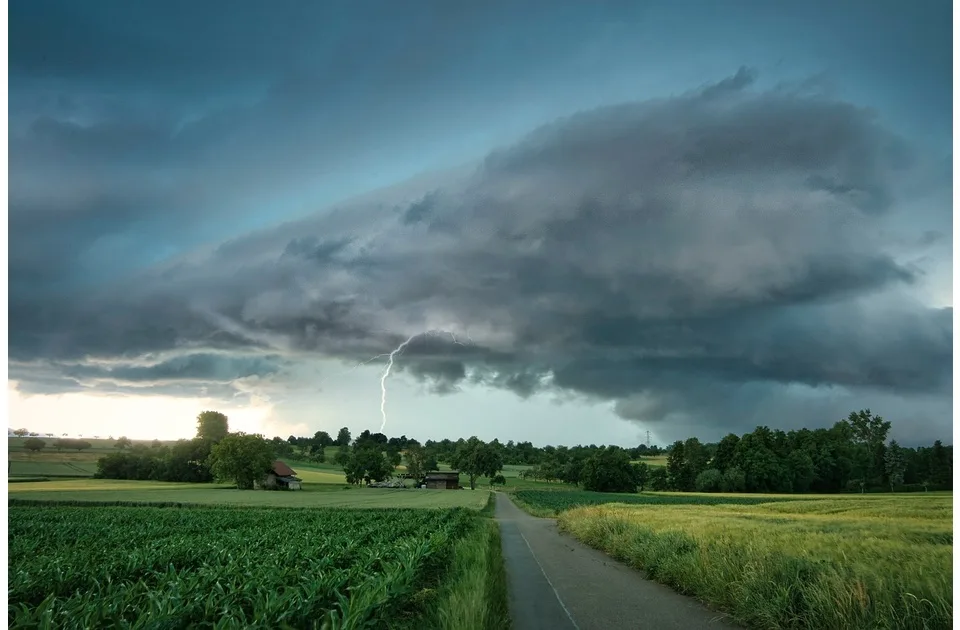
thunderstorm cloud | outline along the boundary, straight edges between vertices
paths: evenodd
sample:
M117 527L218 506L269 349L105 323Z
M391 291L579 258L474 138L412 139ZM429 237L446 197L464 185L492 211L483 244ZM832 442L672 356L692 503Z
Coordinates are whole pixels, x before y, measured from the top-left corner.
M208 103L194 111L149 105L130 96L124 108L101 97L109 85L157 82L171 95L203 91L203 78L231 65L194 42L172 57L152 62L153 79L139 74L138 56L161 55L162 37L130 36L88 16L89 28L73 29L22 7L11 10L11 62L9 371L21 391L34 394L80 391L234 397L258 392L273 395L302 386L301 370L317 360L338 360L346 368L388 351L419 331L443 331L414 338L394 370L420 380L437 397L473 387L609 402L619 417L646 427L669 425L678 436L827 422L853 401L885 403L906 413L920 435L948 432L952 379L952 307L930 294L950 255L951 159L884 119L870 103L857 102L816 81L762 82L764 71L745 65L677 90L583 107L534 123L453 168L431 168L418 177L304 213L273 212L270 194L374 158L359 150L337 157L340 146L418 143L380 111L388 105L358 84L303 70L261 89L252 81L229 107ZM416 57L382 89L425 84L433 73L449 72ZM33 31L70 38L58 46L90 47L72 66L30 38ZM297 66L292 43L286 58L240 54L239 62ZM341 78L371 62L351 43L339 47L357 52L353 68L327 68ZM104 40L134 45L130 58L112 56ZM334 119L327 126L312 125L312 102ZM188 80L177 73L193 55L201 59ZM357 103L369 123L357 128L350 103ZM227 25L225 35L241 41L245 28ZM401 97L396 119L413 116ZM323 80L343 88L332 97Z

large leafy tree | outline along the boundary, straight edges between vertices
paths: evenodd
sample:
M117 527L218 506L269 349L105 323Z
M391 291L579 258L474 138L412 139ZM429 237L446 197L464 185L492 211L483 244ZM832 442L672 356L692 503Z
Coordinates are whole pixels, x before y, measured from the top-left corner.
M667 457L666 470L668 485L672 488L683 491L684 487L686 466L685 443L678 440L673 444Z
M723 472L733 465L737 447L740 440L739 436L731 433L722 438L717 446L716 450L711 463L711 467Z
M419 445L409 445L405 454L407 474L416 481L422 479L426 473L427 469L427 454L424 448Z
M846 420L851 428L852 438L857 447L855 461L857 476L862 490L869 482L882 481L885 476L885 443L892 423L884 420L881 416L873 414L869 408L858 412L851 412Z
M336 441L336 444L340 446L348 446L351 441L351 435L350 431L347 427L343 427L339 430Z
M46 445L45 441L36 437L32 437L25 440L23 444L24 448L32 452L36 452L42 450Z
M650 474L650 466L645 462L640 462L633 465L634 481L639 492L643 492L644 489L648 482Z
M649 477L649 486L652 491L664 491L669 489L669 477L666 467L658 466L651 469Z
M938 439L928 453L928 480L943 489L952 489L952 454L950 449L945 448Z
M239 489L250 489L254 487L254 483L262 478L269 469L273 461L274 455L273 445L260 434L248 434L237 432L226 436L212 447L210 455L211 471L219 481L233 481Z
M451 460L451 466L468 475L471 489L476 489L476 479L482 476L493 477L503 469L503 462L499 452L494 448L473 436L458 446Z
M323 448L334 445L334 440L327 431L316 431L312 439L313 446Z
M885 454L885 470L891 492L904 481L904 475L906 468L906 460L902 449L895 440L892 440L887 447Z
M348 483L359 483L366 478L379 482L388 478L392 475L393 467L380 449L380 445L368 443L355 447L343 465L345 476Z
M229 432L227 416L220 412L207 410L200 413L197 418L197 437L201 439L216 443L225 438Z
M121 436L114 445L116 449L117 448L123 450L131 447L133 443L130 439L125 436Z
M600 492L633 492L637 489L636 474L630 462L629 455L624 449L614 446L601 447L591 456L586 459L581 474L582 485L585 490Z

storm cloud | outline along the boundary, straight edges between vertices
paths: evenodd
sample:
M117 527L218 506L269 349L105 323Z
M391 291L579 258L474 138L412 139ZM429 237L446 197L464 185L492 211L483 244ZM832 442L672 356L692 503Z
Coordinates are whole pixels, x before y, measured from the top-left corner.
M731 78L675 98L598 108L555 121L485 158L473 171L411 201L386 208L346 207L248 236L97 291L87 291L59 300L11 305L11 372L22 362L45 361L79 383L189 382L227 384L235 378L274 375L283 363L333 357L356 362L395 346L416 332L439 329L470 337L461 345L442 335L424 336L409 344L400 367L446 391L464 381L511 389L522 395L548 387L616 401L623 417L649 420L690 407L699 413L746 386L799 384L812 388L867 388L911 394L948 393L951 383L952 311L903 300L921 270L903 263L885 240L886 227L896 218L897 193L914 178L917 161L906 143L879 124L869 111L827 97L790 90L754 91L750 72L742 70ZM179 357L148 366L132 365L142 354L175 351ZM123 357L131 364L95 369L90 362ZM211 349L272 354L263 358L208 353Z
M437 113L416 97L494 63L477 54L488 42L471 23L496 24L495 12L448 9L427 21L388 12L369 22L304 6L301 18L331 32L341 22L383 39L375 55L348 38L327 45L343 65L316 65L309 29L293 30L273 12L247 18L218 22L218 10L173 3L168 17L192 31L217 22L216 45L196 33L178 53L163 23L150 28L139 11L115 6L119 28L107 27L99 8L81 11L61 6L47 18L26 7L12 7L11 65L9 373L25 393L84 391L232 398L251 394L277 397L303 387L302 370L320 360L340 360L345 370L411 340L396 367L439 396L470 386L609 402L620 417L647 426L670 424L679 433L742 431L758 425L818 424L877 399L908 414L917 427L944 426L952 385L952 309L928 298L928 285L950 247L950 161L866 106L817 81L763 81L763 71L737 66L676 92L541 115L520 134L502 127L494 148L465 162L448 160L435 141L485 107L495 115L497 94L509 92L533 61L518 62L517 75L493 74L482 91L461 85L474 110L459 107L426 139L404 124ZM407 162L418 177L300 213L303 202L353 191L348 185L325 191L319 183L379 169L389 161ZM574 30L532 45L528 55L573 64L591 58ZM393 34L401 23L435 35L428 58ZM356 77L391 59L378 87L379 99ZM536 29L547 7L534 3L520 15L526 28ZM59 49L38 47L32 31L63 34ZM612 4L604 11L642 21L651 12ZM286 33L285 46L268 46L258 38L272 29ZM614 27L599 17L583 27L597 37ZM394 147L388 159L376 157L380 146ZM105 97L121 85L123 99ZM397 181L389 173L366 181Z

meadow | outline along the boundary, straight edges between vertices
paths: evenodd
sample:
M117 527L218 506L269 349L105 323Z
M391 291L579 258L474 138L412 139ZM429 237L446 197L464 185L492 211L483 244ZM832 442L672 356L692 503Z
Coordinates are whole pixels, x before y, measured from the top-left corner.
M685 594L692 595L728 613L748 628L793 628L833 630L878 628L931 629L952 628L952 494L932 494L769 497L744 495L711 497L720 501L705 501L708 495L645 495L633 504L613 503L576 507L558 512L559 528ZM527 498L557 506L563 493L540 493L558 495Z
M14 506L10 506L9 545L8 627L103 627L154 628L205 627L320 628L327 630L368 627L395 628L501 628L507 621L504 572L499 556L499 533L492 521L473 510L298 510L206 508Z

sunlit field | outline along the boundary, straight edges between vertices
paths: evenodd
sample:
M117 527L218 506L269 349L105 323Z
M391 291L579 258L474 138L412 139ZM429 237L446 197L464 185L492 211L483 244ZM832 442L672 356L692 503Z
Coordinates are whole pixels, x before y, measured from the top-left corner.
M696 497L688 494L690 504L623 505L610 504L573 508L558 515L559 527L586 543L603 550L684 593L694 595L726 611L750 628L866 629L871 628L952 628L952 498L951 494L849 495L833 498L807 496L756 505L713 504L695 505ZM738 497L762 498L755 495L734 495Z

